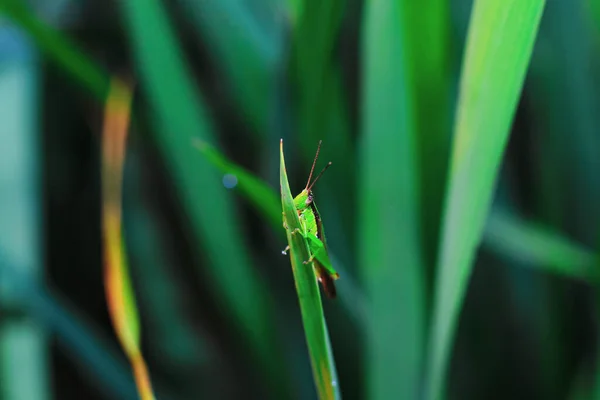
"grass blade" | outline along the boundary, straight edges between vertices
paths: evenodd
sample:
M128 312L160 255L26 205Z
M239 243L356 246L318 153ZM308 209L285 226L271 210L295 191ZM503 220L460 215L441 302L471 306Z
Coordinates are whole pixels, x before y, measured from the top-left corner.
M270 90L270 77L280 56L279 49L281 36L280 32L267 32L244 3L237 0L212 0L200 2L187 0L179 0L185 11L186 16L194 20L194 25L200 31L201 39L209 48L220 68L220 72L226 76L225 82L230 86L233 97L237 102L239 112L247 118L257 135L264 135L266 131ZM267 6L257 2L256 7Z
M430 297L439 239L447 167L449 156L451 123L450 90L451 77L450 70L451 41L450 28L450 2L443 0L428 0L419 2L406 0L402 2L406 10L403 21L405 28L410 55L407 68L410 68L411 82L416 104L415 117L418 132L419 166L421 193L420 201L424 260L427 273L427 297Z
M359 190L359 266L362 270L368 297L371 322L367 329L367 399L417 398L423 357L423 341L425 325L424 271L421 252L419 214L419 196L414 98L409 77L407 42L401 23L406 18L404 5L399 1L368 1L365 5L363 52L365 59L364 72L363 135Z
M290 258L298 295L308 348L313 371L313 375L317 390L320 399L329 399L340 398L334 361L322 306L320 292L317 279L313 267L302 263L310 258L306 241L300 234L291 234L296 229L300 229L300 222L294 204L287 177L283 152L283 141L280 143L280 176L281 194L284 222L287 226L286 231L287 238L290 249Z
M66 35L42 22L33 14L25 2L18 0L1 0L0 5L0 12L4 13L23 28L33 39L37 43L38 47L44 51L59 65L81 83L99 99L104 101L109 87L109 76L103 69L82 53L71 41Z
M269 185L253 174L229 160L213 147L200 140L195 140L194 144L206 159L224 174L229 174L235 176L237 183L236 187L242 194L272 226L279 230L281 224L280 203L276 191Z
M307 154L312 154L314 145L325 130L332 117L331 113L334 109L334 98L343 87L336 85L338 79L336 70L332 66L332 56L342 19L345 4L344 0L332 0L324 2L317 0L304 0L303 11L296 22L293 34L293 46L291 72L293 81L297 90L298 128L303 151ZM334 139L339 142L335 146L343 146L342 151L351 148L347 140L346 131L342 137Z
M135 297L129 276L125 244L122 235L121 214L122 180L125 155L126 141L130 115L131 91L123 84L115 79L111 85L106 106L103 136L102 186L103 208L103 226L105 265L105 285L109 311L118 338L131 364L140 396L144 400L153 400L154 396L146 364L141 352L139 318L136 305Z
M530 222L523 221L502 211L492 211L488 219L484 232L483 243L486 247L502 256L507 256L521 263L538 268L543 271L566 277L578 279L591 283L600 282L600 271L597 258L593 252L576 243L556 233Z
M218 176L208 162L197 155L197 150L190 144L194 137L208 143L215 142L215 133L206 112L206 108L190 76L174 33L161 2L154 0L133 0L121 3L135 58L140 70L140 78L148 97L152 109L156 114L156 139L179 191L183 205L190 219L190 224L196 236L201 239L208 259L207 269L214 288L212 293L230 316L240 335L248 341L248 350L261 367L259 371L271 382L271 389L281 397L286 397L287 376L282 358L282 352L277 350L279 341L274 326L273 305L268 291L251 262L234 206L229 195L223 187Z
M327 114L325 106L329 106L329 101L324 101L327 85L333 73L333 68L331 67L332 55L336 39L342 18L345 2L341 0L320 1L316 0L304 0L304 7L294 28L293 47L293 77L298 88L299 108L299 117L298 121L301 126L300 131L309 136L302 141L307 143L307 147L312 148L320 132L317 128L323 126Z
M444 395L444 381L453 343L458 317L466 291L476 250L483 231L485 218L491 202L496 176L507 140L544 5L544 0L508 0L485 1L477 0L473 6L463 66L451 165L437 270L429 348L430 352L426 380L426 399L441 399Z

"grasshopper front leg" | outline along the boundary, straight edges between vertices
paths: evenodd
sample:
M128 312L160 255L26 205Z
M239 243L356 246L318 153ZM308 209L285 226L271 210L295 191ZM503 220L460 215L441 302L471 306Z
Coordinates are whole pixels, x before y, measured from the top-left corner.
M311 255L308 260L304 261L303 262L304 265L306 265L314 261L315 257L314 255Z
M282 249L282 254L285 255L287 255L287 251L291 250L290 249L290 247L288 244L283 251ZM301 233L302 231L298 228L295 229L295 230L291 232L291 235L295 235L297 233ZM284 226L287 230L287 227L284 219Z

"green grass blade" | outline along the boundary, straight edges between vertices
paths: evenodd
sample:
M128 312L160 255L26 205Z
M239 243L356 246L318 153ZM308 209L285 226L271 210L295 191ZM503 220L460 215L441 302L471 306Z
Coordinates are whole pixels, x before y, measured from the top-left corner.
M489 217L484 231L483 244L489 249L502 256L506 256L514 260L539 269L543 271L570 278L580 279L590 283L600 282L600 271L597 257L593 252L578 244L554 232L530 222L521 220L505 212L499 211L492 211Z
M305 132L309 135L308 139L312 143L316 142L316 136L320 132L313 132L314 128L321 126L325 116L324 105L328 104L323 99L324 89L327 82L328 75L333 72L331 67L332 55L342 18L345 2L341 0L322 1L316 0L304 0L303 12L299 16L293 35L293 76L297 83L300 113L300 124L306 124ZM306 121L307 117L311 121Z
M213 147L202 141L196 140L194 144L205 158L220 171L224 174L230 174L235 176L237 181L236 190L239 190L241 193L261 215L264 219L265 217L271 225L278 230L281 226L280 201L275 190L269 185L253 174L229 160Z
M371 1L366 2L363 43L364 65L362 162L358 189L360 209L358 223L359 262L369 300L370 325L366 328L367 352L366 359L367 399L417 398L422 366L425 322L423 267L420 242L418 170L416 156L416 129L414 117L414 104L407 65L408 55L405 33L401 26L405 10L400 1Z
M99 100L103 101L107 94L109 86L109 76L99 65L95 63L73 44L70 39L59 31L49 26L38 19L24 2L20 0L1 0L0 5L0 12L5 14L24 29L36 43L38 47L51 57L55 62L95 95Z
M224 80L231 90L234 98L238 104L238 110L250 122L256 133L262 135L266 134L270 91L269 88L276 61L280 57L279 48L281 35L268 34L244 4L238 0L212 0L199 2L187 0L178 0L184 7L185 15L192 19L204 42L219 65L221 74L226 75ZM255 7L261 7L260 3ZM265 3L262 7L268 7Z
M430 352L426 380L426 399L439 399L444 397L444 381L451 352L458 318L466 291L476 250L484 228L484 223L491 201L497 173L510 130L544 5L544 0L507 0L485 1L477 0L473 6L463 66L451 165L437 270L429 348Z
M286 376L276 334L271 300L266 287L251 264L239 222L231 198L222 186L218 175L207 161L197 155L197 151L191 144L192 138L197 137L206 142L213 143L215 134L206 114L205 107L199 95L194 89L194 84L186 67L165 11L159 1L134 0L121 3L135 58L140 71L140 78L156 116L156 139L179 191L180 197L196 236L200 238L209 261L207 268L214 287L214 295L227 311L243 337L248 341L248 348L260 366L259 370L272 382L271 387L278 396L285 396Z
M302 264L310 257L306 240L299 234L291 234L296 229L300 229L300 222L294 204L287 177L283 152L283 141L281 141L280 150L280 175L281 197L284 221L287 226L286 233L290 250L290 258L298 295L308 348L313 371L313 375L317 390L320 399L329 399L340 398L339 387L336 375L334 359L330 346L324 313L322 307L320 292L317 279L312 266Z
M417 106L415 112L416 125L418 131L419 165L421 188L421 215L424 255L427 268L428 296L430 293L438 246L447 167L449 156L451 123L450 90L451 77L450 70L451 39L450 30L450 3L446 0L434 0L418 1L406 0L402 2L406 10L403 22L410 54L408 65L411 71L411 84Z

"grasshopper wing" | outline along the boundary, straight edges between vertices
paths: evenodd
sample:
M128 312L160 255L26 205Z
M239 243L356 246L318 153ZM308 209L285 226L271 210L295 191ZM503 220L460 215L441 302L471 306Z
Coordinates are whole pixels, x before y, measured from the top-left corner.
M337 293L334 281L332 277L319 261L315 259L313 262L317 276L317 277L323 288L323 290L327 296L327 297L332 299L336 298Z

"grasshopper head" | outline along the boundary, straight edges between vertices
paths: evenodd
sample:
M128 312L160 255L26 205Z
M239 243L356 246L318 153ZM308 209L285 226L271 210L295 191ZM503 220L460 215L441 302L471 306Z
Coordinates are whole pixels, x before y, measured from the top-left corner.
M308 191L307 189L304 189L301 193L294 198L294 204L296 209L300 212L304 210L309 207L313 200L313 196L312 191Z

